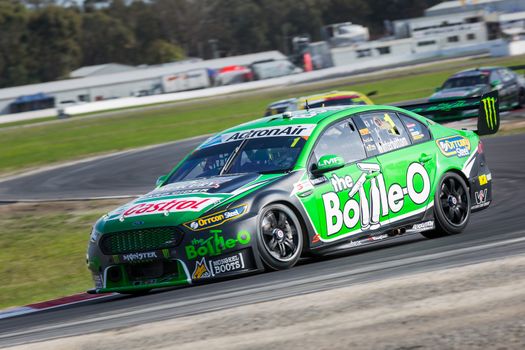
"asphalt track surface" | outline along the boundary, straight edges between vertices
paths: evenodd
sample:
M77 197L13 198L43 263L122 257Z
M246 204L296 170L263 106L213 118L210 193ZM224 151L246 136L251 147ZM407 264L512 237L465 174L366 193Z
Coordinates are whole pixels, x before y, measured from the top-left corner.
M493 260L508 256L525 254L525 231L523 223L525 190L525 134L484 139L487 160L493 175L494 201L489 209L472 215L468 228L462 234L435 240L427 240L416 234L341 253L322 259L306 259L291 270L259 274L213 283L184 288L163 290L142 297L114 296L101 300L0 320L0 347L93 332L168 319L241 305L308 293L418 272L429 271ZM122 172L126 177L145 187L139 180L146 180L148 184L161 170L170 169L165 157L168 153L175 162L177 150L168 147L152 151L144 158L148 165L140 167L147 170L138 177ZM96 167L88 164L80 173L92 169L104 171L109 165L113 167L126 162L126 154ZM131 184L119 188L124 192ZM92 176L93 185L96 179Z
M23 200L34 199L38 200L61 199L75 199L93 197L138 195L143 194L154 188L156 180L161 174L166 174L188 153L205 140L205 136L199 137L145 149L146 150L124 152L99 158L93 161L77 163L0 182L0 201Z
M148 192L154 188L157 178L161 175L166 174L187 154L205 140L209 136L200 136L189 139L133 150L125 151L98 157L93 160L73 162L69 165L60 165L55 167L21 175L5 180L0 180L0 204L18 201L31 200L44 201L48 200L97 198L101 197L138 196ZM510 120L523 119L525 109L502 114L502 120ZM421 100L404 101L404 103L415 103Z

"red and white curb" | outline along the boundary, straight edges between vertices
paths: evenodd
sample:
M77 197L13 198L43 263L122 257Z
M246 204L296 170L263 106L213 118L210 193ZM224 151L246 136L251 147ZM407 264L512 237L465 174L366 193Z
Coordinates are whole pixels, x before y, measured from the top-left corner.
M0 310L0 319L3 319L31 313L39 311L42 311L70 305L77 304L85 302L99 299L103 299L117 294L115 293L94 294L82 293L77 294L47 301L36 303L31 304L24 306L11 308L3 310Z

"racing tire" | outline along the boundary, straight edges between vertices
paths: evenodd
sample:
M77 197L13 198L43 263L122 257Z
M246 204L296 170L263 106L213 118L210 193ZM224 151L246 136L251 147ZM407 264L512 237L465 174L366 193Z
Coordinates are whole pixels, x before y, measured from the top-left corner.
M257 233L256 237L259 255L266 268L270 270L279 270L288 269L294 266L300 258L303 247L304 237L300 222L295 213L288 206L276 203L268 205L261 210L258 216L257 223Z
M430 231L420 232L424 237L432 239L451 235L461 233L466 227L470 218L470 210L471 206L469 190L463 178L458 174L451 172L447 172L442 177L436 189L434 197L434 207L435 229Z

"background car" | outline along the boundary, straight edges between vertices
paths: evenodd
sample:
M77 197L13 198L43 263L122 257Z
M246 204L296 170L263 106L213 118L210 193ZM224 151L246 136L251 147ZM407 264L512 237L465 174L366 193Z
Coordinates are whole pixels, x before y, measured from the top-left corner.
M435 93L428 100L432 102L446 101L452 99L471 97L478 97L493 90L498 90L500 101L500 109L506 110L525 105L525 79L511 70L505 67L482 67L462 71L455 74L446 80L441 87L437 88Z
M478 100L479 110L478 131L456 130L444 127L408 110L390 106L362 105L350 108L339 106L297 111L260 119L231 128L209 138L192 152L167 175L160 177L155 190L101 217L93 227L88 248L87 260L95 285L94 293L109 292L134 293L156 288L195 283L241 274L290 268L306 253L320 255L337 250L370 244L409 232L420 232L430 239L462 232L468 224L471 212L488 208L492 198L492 179L478 135L495 133L499 127L497 91Z
M311 108L336 106L355 105L372 105L373 103L369 96L375 95L378 91L373 91L366 94L367 95L354 91L332 91L325 93L281 100L271 103L267 108L265 114L267 116L282 113L286 111L290 111L306 109L306 107Z

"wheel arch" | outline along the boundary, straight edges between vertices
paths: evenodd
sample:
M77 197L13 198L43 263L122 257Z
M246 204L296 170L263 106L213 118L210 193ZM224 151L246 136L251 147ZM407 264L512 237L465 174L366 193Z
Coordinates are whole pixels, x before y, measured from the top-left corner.
M302 233L303 237L303 250L302 254L310 251L310 243L309 245L310 239L309 232L307 224L303 214L291 201L281 200L282 201L270 202L265 205L272 204L281 204L289 208L296 216L301 226Z
M291 196L288 192L274 189L269 191L265 191L261 193L256 194L251 200L253 206L252 210L259 212L265 207L271 204L281 204L289 208L296 216L301 226L303 238L303 254L311 250L310 245L311 240L310 233L312 230L305 215L307 215L303 208L300 207L300 204L295 196Z
M449 172L455 173L456 174L460 176L465 182L470 194L471 188L469 180L461 169L455 168L451 167L453 168L449 168L442 172L438 179L438 181L437 183L438 185L444 175Z

